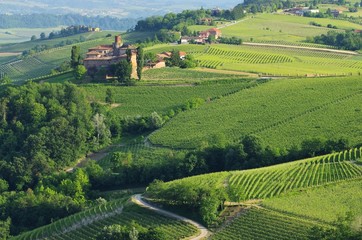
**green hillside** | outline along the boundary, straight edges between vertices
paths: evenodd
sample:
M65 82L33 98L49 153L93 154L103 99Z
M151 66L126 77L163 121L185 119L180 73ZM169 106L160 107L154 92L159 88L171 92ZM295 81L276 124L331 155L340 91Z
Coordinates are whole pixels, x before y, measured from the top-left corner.
M260 75L273 76L316 76L359 75L362 71L362 64L360 60L360 55L351 52L320 50L313 44L306 44L301 48L297 46L291 46L287 47L279 46L247 45L246 44L240 46L234 45L219 44L211 45L167 45L156 45L145 50L158 53L175 49L191 54L198 60L201 67L222 70L229 70L256 73ZM272 44L284 44L276 42Z
M187 148L197 148L204 141L209 141L214 134L223 134L228 141L239 140L243 135L255 134L262 138L265 144L283 148L298 145L304 140L312 136L333 139L343 137L348 138L351 144L357 144L361 142L361 113L358 104L361 100L361 82L359 77L339 77L335 78L318 78L276 79L254 88L246 89L204 105L194 111L184 112L171 121L158 131L151 134L150 139L154 144L160 144L165 146Z
M143 116L148 115L155 111L160 114L168 114L170 110L176 111L180 111L187 101L196 98L200 98L206 101L219 96L226 95L244 88L255 85L255 80L242 79L236 79L230 82L225 81L208 83L196 85L191 84L178 86L142 86L128 87L105 85L81 85L89 94L89 100L103 102L105 101L107 88L111 88L114 93L116 107L112 109L113 112L122 117L132 117L140 115Z
M51 224L25 233L11 239L17 240L46 239L61 239L65 240L78 239L96 239L97 236L105 226L116 224L128 226L135 222L139 224L143 227L157 227L162 230L169 239L180 239L191 236L198 232L196 228L191 225L156 214L154 212L138 206L132 203L118 200L92 208L88 210L57 221Z
M315 223L296 218L277 212L266 209L251 208L253 209L247 210L238 217L223 229L215 233L211 238L214 240L230 240L269 239L281 239L285 240L294 239L305 239L308 234L308 230L312 227L316 225Z
M338 153L267 167L249 170L215 173L196 176L164 183L160 182L151 184L147 191L147 195L154 201L175 207L190 208L197 212L207 224L218 222L222 224L214 230L214 234L211 239L291 239L291 233L294 239L306 239L311 227L316 226L332 227L337 218L351 212L357 221L362 217L361 193L362 168L354 163L355 159L361 159L362 147ZM231 206L244 205L231 219L225 220L233 211ZM220 210L223 217L217 218ZM230 212L224 215L223 212ZM223 203L219 201L227 201Z
M95 46L105 44L110 44L114 41L114 37L104 37L107 35L104 31L99 33L88 33L89 40L75 44L69 45L63 47L53 48L35 54L22 59L14 59L13 61L0 65L0 72L4 73L13 80L14 83L22 83L27 80L50 74L51 70L61 65L65 61L69 61L70 59L72 45L76 45L80 47L81 53L83 55L89 50L87 49ZM38 44L49 44L49 45L63 41L70 40L74 38L79 38L79 34L68 38L57 38L53 40L46 40L38 42L27 42L2 48L1 51L15 51L13 50L21 51L22 49L27 50ZM140 38L147 37L150 33L130 33L122 35L124 41L128 42L132 42Z
M335 31L340 31L354 29L361 29L361 26L347 21L327 18L315 18L294 16L281 14L266 13L264 14L260 14L242 19L239 23L223 28L223 35L230 37L231 36L239 37L246 41L253 41L257 42L274 43L286 44L291 43L301 43L305 41L307 36L314 36L324 34L331 30L327 25L331 24L339 28ZM322 25L320 27L312 26L309 22L315 22Z

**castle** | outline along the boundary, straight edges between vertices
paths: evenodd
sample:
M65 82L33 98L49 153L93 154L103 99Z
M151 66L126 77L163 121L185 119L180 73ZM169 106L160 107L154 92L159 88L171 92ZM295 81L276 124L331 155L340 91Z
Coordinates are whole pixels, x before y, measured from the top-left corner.
M137 49L129 45L123 44L121 36L115 36L115 42L111 45L101 45L91 48L89 48L87 54L86 52L86 57L83 61L84 65L88 71L88 72L93 71L97 71L102 68L108 69L111 65L127 59L126 50L130 49L132 54L131 55L132 71L131 78L137 78Z

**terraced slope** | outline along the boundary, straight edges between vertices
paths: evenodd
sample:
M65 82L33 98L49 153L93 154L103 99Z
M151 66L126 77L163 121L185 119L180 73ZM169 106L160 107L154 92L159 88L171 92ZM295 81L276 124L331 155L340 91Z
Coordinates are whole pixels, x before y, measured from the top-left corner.
M248 240L252 239L257 240L257 239L264 240L276 240L305 239L308 233L308 229L316 225L315 223L296 218L291 217L287 215L266 209L252 208L243 213L237 218L220 231L216 232L210 239L217 240Z
M323 78L277 79L261 85L257 87L244 90L204 105L198 109L180 114L161 129L151 135L150 139L152 143L169 147L188 148L197 148L205 141L211 141L211 137L216 134L223 134L228 141L239 140L243 135L254 134L262 138L265 144L281 148L288 148L293 145L300 145L302 141L313 136L323 137L328 139L347 138L351 144L361 143L362 119L360 104L362 100L362 83L359 77L334 77L332 78Z
M145 227L158 227L163 230L169 239L182 239L194 235L198 230L190 224L175 220L156 214L152 211L138 206L131 203L125 203L125 200L119 200L102 205L57 221L52 224L42 227L13 238L15 240L46 239L62 240L87 239L96 239L97 234L106 226L114 224L127 225L134 221Z
M238 171L216 173L194 176L165 183L161 191L156 193L158 198L163 199L163 192L170 192L173 188L177 188L181 186L189 186L195 188L205 189L212 188L217 189L224 188L227 192L229 200L233 202L239 202L252 199L264 199L278 196L296 189L303 189L342 181L350 179L360 179L362 176L362 168L350 160L360 159L362 155L362 148L357 148L342 152L320 156L318 157L281 164L257 169Z

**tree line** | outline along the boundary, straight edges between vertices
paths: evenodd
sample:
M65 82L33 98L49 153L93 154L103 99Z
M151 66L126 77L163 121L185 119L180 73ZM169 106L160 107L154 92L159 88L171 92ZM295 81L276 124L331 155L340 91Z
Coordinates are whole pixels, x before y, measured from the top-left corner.
M316 36L312 38L308 38L307 41L316 43L321 44L323 44L337 47L338 49L351 50L353 51L362 49L362 32L358 32L348 31L344 33L342 32L330 31L326 33L328 34L323 34L319 36Z
M160 31L161 29L177 31L181 31L185 27L199 24L200 19L207 18L217 18L229 20L235 20L244 17L244 13L242 5L239 4L231 10L222 10L215 12L211 10L200 9L198 10L185 10L177 14L173 13L169 13L163 16L155 16L149 17L143 20L138 21L134 29L137 31Z

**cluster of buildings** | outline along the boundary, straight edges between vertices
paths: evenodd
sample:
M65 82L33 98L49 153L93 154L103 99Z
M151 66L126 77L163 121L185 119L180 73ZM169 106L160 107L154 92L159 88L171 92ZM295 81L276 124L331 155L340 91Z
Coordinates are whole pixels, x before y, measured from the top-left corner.
M305 13L313 13L315 14L320 12L319 9L311 9L308 7L297 7L293 8L284 10L285 13L287 13L299 16L304 16Z
M127 50L131 50L131 57L132 71L131 78L137 78L137 49L131 45L124 44L122 40L121 36L115 36L115 42L111 45L100 45L95 47L89 48L83 63L86 68L88 72L96 72L103 68L108 70L111 65L116 64L122 60L127 60ZM154 62L149 62L145 63L145 69L154 68L161 68L166 67L165 59L171 58L171 52L164 52L157 55L157 60ZM179 52L181 60L184 60L186 56L186 52Z
M205 31L200 32L198 36L185 36L181 37L180 43L182 44L193 43L202 44L206 43L210 36L214 36L215 39L222 37L222 33L220 29L216 28L212 28Z
M127 50L131 50L131 55L132 71L131 78L137 78L137 71L136 73L137 65L137 49L130 45L123 44L121 36L115 36L115 42L111 45L101 45L91 48L89 48L86 54L86 58L82 61L88 72L97 71L102 68L109 68L111 65L127 59Z

